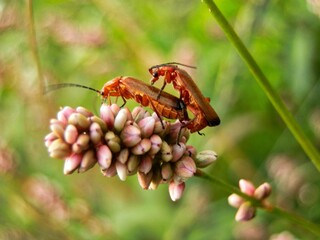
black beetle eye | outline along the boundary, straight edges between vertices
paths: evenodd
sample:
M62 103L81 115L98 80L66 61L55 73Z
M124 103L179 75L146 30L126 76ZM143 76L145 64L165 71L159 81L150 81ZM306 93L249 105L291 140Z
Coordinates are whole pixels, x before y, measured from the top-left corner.
M158 72L157 71L152 74L154 78L158 78L159 76Z

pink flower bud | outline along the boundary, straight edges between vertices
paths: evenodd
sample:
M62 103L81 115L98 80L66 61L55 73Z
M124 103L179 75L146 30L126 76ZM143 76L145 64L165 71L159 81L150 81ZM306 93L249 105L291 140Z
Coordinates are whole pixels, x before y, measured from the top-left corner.
M116 161L116 170L120 180L125 181L127 177L127 166L124 164L118 161Z
M80 106L76 108L75 111L81 114L87 118L94 116L92 115L94 114L90 112L90 111L83 107Z
M48 149L49 153L50 153L50 157L54 158L63 159L69 156L70 154L70 149L69 145L64 142L64 141L60 139L55 139L50 145Z
M152 179L153 173L152 171L151 171L146 174L142 172L138 172L138 181L141 187L146 190L148 189Z
M172 180L169 184L169 193L172 200L173 201L179 200L181 198L185 188L185 184L184 182L178 183L177 183L173 181Z
M130 174L131 174L137 171L137 169L140 163L140 160L138 156L136 155L131 154L128 159L127 164L127 168Z
M135 107L132 111L132 118L135 120L133 121L139 122L142 118L143 120L146 110L144 108L140 107Z
M149 151L151 148L151 143L150 139L146 138L143 139L136 145L132 148L131 147L131 152L136 155L142 155Z
M163 141L161 147L161 157L164 162L168 162L173 159L172 150L171 146L167 143L168 142Z
M255 217L256 209L256 208L252 206L250 202L244 202L239 208L236 214L235 219L237 221L246 221L250 220Z
M140 129L132 125L127 125L122 131L120 135L120 137L122 140L123 144L127 147L132 147L134 146L141 141L141 134Z
M148 189L151 190L155 190L157 189L159 185L162 180L161 171L160 166L158 167L153 167L152 171L153 173L151 182Z
M151 156L147 155L143 155L141 158L141 159L138 169L141 172L146 174L151 171L152 165L152 160Z
M114 116L116 116L120 110L120 108L117 104L113 103L115 104L111 104L110 108L113 113Z
M123 127L124 129L125 123L126 123L128 118L127 111L126 109L121 109L116 116L114 122L114 129L118 132L122 131Z
M155 124L155 122L154 118L150 117L147 117L138 122L138 126L140 127L141 131L141 133L142 137L146 138L150 137L153 133L154 128Z
M188 145L190 146L186 146L186 152L185 153L186 155L191 157L194 158L196 157L197 152L195 148L195 147Z
M198 154L195 160L196 166L199 168L204 168L208 166L214 162L215 162L217 158L217 154L213 151L207 150L205 151L203 151Z
M129 155L129 149L127 148L123 148L125 149L122 149L117 157L117 161L123 164L125 164L127 162Z
M50 132L50 133L46 135L44 139L45 143L45 145L48 149L49 147L53 141L55 141L58 137L52 132Z
M161 172L162 180L166 182L170 180L171 180L171 179L173 175L173 171L172 167L170 163L163 163L161 166Z
M103 132L106 132L108 129L106 123L100 118L96 116L93 116L89 118L90 122L93 123L98 123Z
M67 175L73 173L79 167L83 156L81 155L83 154L77 154L73 153L73 154L66 158L65 160L64 167L63 171L65 175Z
M100 108L100 114L101 118L106 124L108 129L113 129L114 125L114 113L112 111L110 106L105 104L102 104Z
M90 126L90 138L92 143L96 145L101 142L103 135L103 134L102 130L99 124L97 123L92 123Z
M239 181L239 185L241 192L242 192L250 196L253 196L255 190L255 186L249 181L244 179L240 179Z
M151 145L151 149L149 150L149 154L152 155L154 155L159 152L160 149L162 144L162 140L159 135L155 135L155 134L150 137Z
M78 133L77 129L74 125L68 124L66 128L64 134L64 138L66 142L66 143L71 144L75 143L78 137Z
M112 160L112 154L109 148L105 145L102 145L97 148L97 155L98 163L101 169L104 170L110 167Z
M228 202L230 206L237 208L239 208L244 201L241 197L236 194L231 194L228 198Z
M175 163L175 174L182 178L189 178L193 176L196 171L196 166L194 161L191 157L185 156L183 158Z
M184 154L186 150L186 145L183 143L181 142L178 144L173 145L172 149L173 155L172 161L175 162L181 158Z
M113 132L112 131L108 131L105 135L105 139L108 146L113 153L116 153L120 151L121 149L121 141L120 137Z
M76 110L68 106L65 107L59 111L57 115L57 119L65 124L67 124L68 120L68 119L71 114L76 112Z
M87 134L80 134L77 139L77 140L72 146L72 152L76 153L80 153L86 150L87 148L88 150L90 138Z
M97 160L96 158L93 150L89 150L84 153L82 160L80 164L80 168L79 166L78 171L80 173L82 173L88 170L94 166L96 164Z
M90 123L88 119L86 117L79 113L73 113L69 116L68 121L68 123L76 126L77 129L81 131L84 131L88 129L90 125Z
M268 183L264 183L260 185L254 192L254 196L256 199L261 200L267 198L271 193L272 189L270 184Z
M109 168L105 169L101 169L102 174L107 177L115 177L113 176L117 175L116 164L115 162L111 164Z
M62 138L64 137L65 124L62 123L62 122L55 119L51 119L50 122L50 129L57 137Z

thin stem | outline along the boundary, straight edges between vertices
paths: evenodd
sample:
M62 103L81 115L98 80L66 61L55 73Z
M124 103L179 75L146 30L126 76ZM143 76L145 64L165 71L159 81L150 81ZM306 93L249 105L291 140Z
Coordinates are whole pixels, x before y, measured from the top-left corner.
M218 23L225 33L230 42L234 45L239 54L245 62L257 81L260 86L263 90L278 113L302 148L309 157L318 170L320 172L320 154L315 147L311 142L306 136L297 122L289 111L280 97L274 89L248 50L230 25L226 19L212 0L204 0L208 7L210 11Z
M268 204L267 207L260 201L243 193L237 188L225 182L220 179L210 176L200 170L197 170L196 176L200 177L214 183L218 185L222 188L227 192L231 194L231 193L235 193L243 198L248 201L250 201L253 206L258 207L267 211L277 216L277 217L281 216L286 219L304 228L309 231L318 236L320 236L320 227L317 225L295 214L286 211L277 207Z
M44 88L44 79L40 62L40 59L37 47L36 34L34 22L33 11L32 4L32 0L27 0L27 16L29 35L29 41L31 46L31 50L34 60L36 64L37 72L37 76L39 83L39 93L43 93L42 92Z

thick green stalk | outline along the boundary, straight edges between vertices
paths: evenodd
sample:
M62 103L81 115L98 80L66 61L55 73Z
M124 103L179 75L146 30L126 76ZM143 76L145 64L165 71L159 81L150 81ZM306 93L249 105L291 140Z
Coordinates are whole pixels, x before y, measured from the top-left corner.
M212 0L204 0L208 7L210 11L218 23L225 33L230 42L232 43L242 58L245 62L259 84L262 88L280 116L283 120L293 135L316 167L320 172L320 155L318 151L308 138L306 136L299 125L294 118L285 105L280 97L274 89L246 47L239 37L235 32L226 19Z

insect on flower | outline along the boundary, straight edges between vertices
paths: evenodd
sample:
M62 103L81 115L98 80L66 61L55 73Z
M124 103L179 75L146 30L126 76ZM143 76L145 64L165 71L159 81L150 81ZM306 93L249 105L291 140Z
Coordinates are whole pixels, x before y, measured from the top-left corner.
M162 76L164 77L164 82L161 91L164 89L167 83L172 83L174 88L180 92L180 99L193 114L194 118L184 124L187 128L192 132L198 132L207 126L216 126L220 124L220 120L217 114L213 108L209 105L210 99L205 97L204 97L200 90L191 77L186 71L178 67L178 65L194 68L194 67L178 63L173 62L169 63L152 66L154 67L149 68L149 71L153 77L151 80L152 85Z
M189 121L189 119L186 108L185 104L178 98L155 87L147 84L141 81L131 77L124 77L120 76L122 77L117 77L105 83L101 91L96 89L78 84L72 83L66 83L49 85L46 92L53 90L66 87L80 87L88 89L96 92L100 94L102 98L107 99L110 103L110 97L121 97L125 104L127 99L132 99L143 106L147 106L154 110L160 120L163 117L170 119L178 119L182 122L183 121Z

